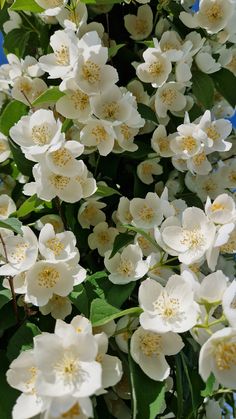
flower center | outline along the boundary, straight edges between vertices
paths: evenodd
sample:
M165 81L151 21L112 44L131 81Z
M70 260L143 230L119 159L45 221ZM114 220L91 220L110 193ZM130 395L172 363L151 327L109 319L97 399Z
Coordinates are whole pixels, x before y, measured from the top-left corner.
M49 127L46 125L42 125L38 126L34 126L31 133L32 139L34 143L41 146L42 145L48 144L51 138L51 133Z
M88 83L93 84L99 81L100 81L100 79L101 67L97 64L93 62L90 60L86 61L82 66L82 73L83 77Z
M47 240L46 245L50 250L52 250L55 256L59 256L63 249L64 249L64 245L63 244L59 239L55 237L56 238L54 238Z
M60 275L58 271L54 268L50 267L45 267L38 275L38 282L39 286L46 288L52 288L56 285L60 278Z
M151 221L153 219L154 215L154 210L151 208L146 204L144 204L144 205L141 209L138 214L140 218L144 221Z
M180 240L181 244L184 244L188 246L188 248L192 249L196 249L203 246L205 244L205 240L204 236L199 229L196 228L192 230L183 230L183 238Z
M213 23L218 20L222 18L223 16L223 11L222 7L218 4L214 4L208 8L205 12L208 19L210 23Z
M51 184L57 189L62 190L66 188L66 187L69 183L70 182L70 178L69 177L56 174L52 174L49 179Z
M150 64L148 68L148 72L153 76L160 76L163 72L164 70L162 62L158 60L156 60L156 61Z
M196 139L191 136L186 136L188 137L183 137L182 141L181 142L181 146L182 150L186 150L190 152L192 152L196 147Z
M75 419L73 418L78 419L76 418L80 415L81 411L79 403L76 403L75 405L71 407L68 411L62 414L62 418L69 419Z
M176 90L172 89L167 89L161 93L161 96L162 102L168 106L171 106L177 97L177 93Z
M26 251L29 246L29 244L24 242L20 243L18 243L15 247L13 251L9 255L13 261L13 263L19 263L25 260L26 255Z
M107 232L100 232L97 236L98 241L101 245L105 245L109 243L110 241L109 233Z
M230 342L222 342L217 344L217 346L215 350L215 358L216 364L219 370L223 371L225 370L229 370L231 367L236 365L236 343Z
M0 140L0 152L2 152L6 151L7 147L6 143L5 142Z
M213 203L215 204L212 204L210 208L212 212L214 212L220 210L224 210L225 208L226 207L222 204L218 203Z
M208 137L214 141L218 140L220 137L220 136L216 129L212 126L210 126L210 127L206 129L206 133Z
M80 90L77 90L71 94L71 100L73 101L75 109L81 111L87 108L89 103L89 98L87 94L86 94Z
M149 332L142 334L139 338L139 347L142 352L147 356L150 357L154 355L159 355L161 352L161 336L151 332Z
M67 165L72 159L71 153L65 148L61 148L53 152L52 153L52 159L54 164L58 166L63 167Z
M197 166L201 166L201 165L205 160L206 162L206 156L204 152L202 152L194 156L192 157L194 158L192 158L195 165Z
M160 315L166 319L170 319L174 317L178 314L179 314L180 306L179 300L176 298L170 297L166 291L163 291L158 298L153 304L154 309L156 313Z
M1 206L0 207L0 216L8 215L7 214L8 210L8 205L3 205Z
M121 275L124 276L129 277L133 274L134 268L133 263L129 260L128 259L123 257L124 258L121 258L120 262L117 268L117 272Z
M148 30L148 22L146 20L139 18L138 17L135 21L134 27L136 34L143 35L141 34L146 34L146 33Z
M61 65L69 65L70 60L69 59L69 49L67 45L62 44L59 49L58 48L55 52L56 64Z
M129 139L133 138L133 136L130 129L126 124L122 124L120 128L121 132L121 133L126 141L131 140Z
M95 138L97 144L101 143L102 141L106 141L108 137L108 135L104 127L100 125L98 125L94 127L91 132L92 134Z
M103 106L103 117L106 119L116 119L116 116L119 110L119 104L118 106L117 102L110 102L110 103Z

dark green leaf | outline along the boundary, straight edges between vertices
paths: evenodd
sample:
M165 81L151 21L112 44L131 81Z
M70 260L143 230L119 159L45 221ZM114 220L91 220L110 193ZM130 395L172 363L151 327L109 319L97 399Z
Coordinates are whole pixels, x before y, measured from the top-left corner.
M221 69L221 70L215 73L211 74L211 78L213 79L215 86L218 91L229 103L233 108L236 106L236 94L235 96L236 88L236 78L232 72L226 69Z
M0 309L12 299L10 290L6 289L4 289L0 291Z
M17 211L16 214L19 217L23 217L31 213L32 212L42 204L44 202L39 198L38 198L36 194L32 196L25 201L23 203Z
M30 33L28 30L28 32L24 30L21 28L17 28L12 30L4 37L4 49L5 49L7 53L12 53L16 55L20 58L24 56L25 50L29 40Z
M75 286L73 290L70 295L70 298L73 304L79 311L81 313L88 317L89 313L88 299L85 288L84 288L83 284L78 284L80 285Z
M110 288L107 292L106 295L106 299L109 303L110 304L118 308L120 308L124 302L128 299L135 287L135 282L131 282L122 286L118 285L112 284Z
M11 361L17 357L22 350L30 349L33 345L33 337L41 333L37 326L27 322L22 324L11 338L9 341L7 348L7 356L10 361Z
M37 98L32 104L34 106L43 105L41 104L48 103L54 103L58 101L61 97L65 95L64 93L60 91L58 87L51 87L45 91L39 96Z
M28 113L28 109L26 105L18 101L14 100L10 102L9 102L1 114L0 119L0 132L1 132L7 136L8 136L10 128L16 123L18 122L20 118Z
M3 306L0 312L0 331L3 330L5 330L12 327L13 326L17 323L13 307L12 301L9 301L8 303Z
M34 164L32 161L27 160L22 152L20 147L11 140L9 138L9 144L13 157L18 169L23 175L28 176L30 177L32 173L32 169Z
M22 225L21 221L16 218L12 218L14 217L3 220L1 220L0 223L0 228L5 228L14 232L18 234L23 235L23 233L21 229Z
M195 70L194 72L193 70L192 81L193 82L192 87L193 93L199 102L199 104L205 108L206 109L211 109L213 105L214 101L214 84L210 76L209 75L197 70Z
M37 13L40 13L44 11L44 9L39 6L34 0L15 0L11 7L10 6L10 10L19 11L29 11Z
M110 257L108 258L111 258L122 248L130 243L132 243L134 239L134 236L130 235L126 233L119 233L115 238L112 251Z
M101 299L96 299L92 301L90 312L90 319L94 327L101 326L109 322L110 321L123 316L126 315L130 314L139 315L142 311L143 310L138 307L134 307L122 311L117 309L117 308L107 303L105 300Z
M6 371L7 371L9 367L9 363L6 356L5 351L1 350L0 351L0 386L1 390L0 405L0 415L1 419L10 419L12 416L12 410L15 403L16 399L20 394L21 393L8 385L6 378Z
M148 106L142 103L138 103L138 112L140 113L141 117L147 120L154 122L156 124L158 124L158 121L155 112Z
M131 356L129 356L129 362L131 379L133 400L133 419L155 419L162 410L164 405L165 387L165 383L161 382L155 381L148 377L141 369L133 360Z

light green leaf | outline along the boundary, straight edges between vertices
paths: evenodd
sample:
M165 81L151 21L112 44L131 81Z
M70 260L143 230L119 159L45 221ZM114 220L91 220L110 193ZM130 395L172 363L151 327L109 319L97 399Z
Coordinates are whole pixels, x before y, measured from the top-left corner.
M155 381L148 377L141 369L133 360L129 353L129 358L130 374L132 389L132 407L133 412L132 419L154 419L158 417L157 415L162 411L164 403L165 389L165 383L161 382Z
M109 259L113 257L120 249L129 244L133 242L134 238L135 237L131 235L126 233L119 233L115 238L112 251L110 256Z
M10 128L16 123L18 122L20 118L28 113L28 109L26 105L18 101L14 100L10 102L9 102L1 114L0 119L0 132L1 132L7 136L8 136Z
M36 193L35 195L32 196L25 201L23 203L20 207L16 212L17 217L23 217L31 213L32 212L41 205L44 201L37 197Z
M0 8L3 9L4 5L6 1L7 0L0 0Z
M199 104L205 108L206 109L211 109L213 105L214 99L214 84L210 76L200 71L196 70L197 71L193 71L192 80L193 83L192 86L193 93L196 98L199 102Z
M123 316L126 315L132 314L133 315L137 315L141 314L142 310L140 307L133 307L122 311L113 306L108 303L103 299L97 299L93 300L91 304L90 315L90 320L92 323L93 327L101 326L109 322L110 321Z
M114 57L121 48L125 46L125 44L118 44L114 46L113 46L108 49L108 54L109 58L110 58Z
M138 111L143 119L151 121L155 123L156 124L158 124L158 121L155 112L148 106L142 103L138 103Z
M21 221L16 218L12 217L5 220L1 220L0 223L0 228L5 228L14 232L18 234L23 235L23 233L21 229L22 225Z
M221 69L221 70L215 73L211 74L211 78L213 79L215 86L218 91L229 103L233 108L236 106L236 94L235 96L236 88L236 78L232 72L226 69Z
M44 9L39 6L34 0L15 0L11 7L10 6L10 10L19 11L28 11L38 13L40 13L44 11Z
M33 106L37 106L46 103L54 103L63 96L65 95L64 93L60 91L58 87L51 87L45 91L39 96L36 99L32 104Z
M120 192L113 188L106 185L97 184L98 187L95 193L95 194L99 196L106 197L116 194L119 195L121 195Z
M211 373L206 382L206 384L205 389L201 391L201 396L204 397L210 397L212 396L215 382L215 378L213 374L214 373Z

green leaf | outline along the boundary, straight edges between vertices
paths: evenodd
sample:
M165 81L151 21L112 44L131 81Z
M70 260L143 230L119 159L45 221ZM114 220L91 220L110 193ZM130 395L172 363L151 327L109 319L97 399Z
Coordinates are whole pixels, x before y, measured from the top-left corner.
M92 323L93 327L101 326L109 322L110 321L123 316L131 314L135 315L139 315L142 311L143 310L139 307L133 307L122 311L111 305L104 300L102 299L96 299L91 302L90 316L90 320Z
M0 309L11 300L12 297L11 294L10 290L6 289L4 289L0 291Z
M121 195L120 192L113 188L106 185L103 185L99 184L97 189L95 193L95 194L103 197L107 197L115 194L120 195Z
M230 71L226 69L221 69L221 70L215 73L211 74L211 78L213 79L215 86L217 90L229 103L233 108L236 106L236 97L235 93L236 89L236 78L231 71Z
M27 176L31 176L34 163L33 162L26 159L22 151L21 152L21 148L10 139L9 140L9 144L13 157L18 169L23 175Z
M89 312L88 299L85 288L84 288L83 284L78 284L80 285L75 286L73 290L70 295L70 298L73 304L79 311L79 312L83 314L87 317L89 316Z
M107 292L106 295L106 299L109 303L110 304L118 308L120 308L124 302L128 299L134 289L136 284L135 281L134 281L127 284L121 286L119 285L112 284L110 288Z
M110 256L109 259L113 257L119 250L130 243L132 243L134 239L134 236L130 235L126 233L119 233L115 238L112 251Z
M210 76L200 71L196 70L197 71L193 71L192 80L193 83L192 86L193 93L194 95L202 106L206 109L211 109L213 105L214 101L214 84Z
M185 358L185 356L183 352L180 352L180 357L182 362L183 368L183 370L185 374L187 380L188 386L190 392L192 407L192 413L194 418L198 417L197 416L195 401L194 393L191 379L190 378L190 377L187 364Z
M18 122L20 118L28 113L28 109L26 105L18 101L14 100L10 102L9 102L1 114L0 119L0 132L1 132L7 136L8 136L10 128L16 123Z
M118 44L114 46L113 46L108 49L108 54L109 58L110 58L114 57L121 48L125 46L125 44Z
M35 195L32 196L25 201L23 203L16 212L17 217L23 217L31 213L32 212L41 205L44 201L37 197L36 193Z
M65 95L64 93L60 91L58 87L51 87L45 91L39 96L36 99L32 104L33 106L37 106L46 103L54 103L58 101L61 97Z
M10 328L15 325L16 325L17 321L16 320L15 313L14 313L12 301L7 302L2 308L0 312L0 331L3 331ZM1 365L1 361L0 363Z
M16 390L9 385L8 384L6 378L6 371L7 371L9 367L9 363L7 359L5 351L1 350L0 351L0 386L1 390L0 405L0 413L1 419L8 419L12 417L12 410L15 403L16 399L20 394L20 392Z
M44 11L44 9L39 6L34 0L15 0L11 7L10 6L10 10L19 11L28 11L38 13L40 13Z
M14 334L9 341L7 348L7 356L10 361L11 361L17 357L22 350L30 349L33 345L33 337L41 333L39 329L36 325L29 322L26 322L21 325Z
M165 387L165 383L161 382L155 381L148 377L141 369L133 360L129 354L129 361L132 390L133 410L133 419L155 419L162 410L164 405Z
M142 103L138 103L138 112L140 113L141 117L147 120L154 122L156 124L158 124L158 121L155 112L148 106Z
M4 228L12 231L18 234L23 235L23 233L21 229L22 225L21 221L16 218L12 217L5 220L1 220L0 223L0 228Z
M5 35L4 40L4 51L5 49L7 53L12 53L16 55L20 58L24 56L25 50L29 40L30 32L22 29L23 28L17 28L12 30L7 34Z
M6 1L7 0L0 0L0 8L3 9L4 5Z
M70 119L65 119L65 120L62 125L61 132L65 132L70 129L73 125L73 121Z
M206 382L206 384L205 389L201 391L201 396L204 397L211 397L213 393L213 390L215 382L215 378L213 374L214 373L211 373Z

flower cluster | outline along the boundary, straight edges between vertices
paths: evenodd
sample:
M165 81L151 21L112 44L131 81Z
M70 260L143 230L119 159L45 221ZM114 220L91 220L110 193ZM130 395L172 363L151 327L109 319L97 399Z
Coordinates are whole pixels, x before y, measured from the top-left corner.
M236 146L233 120L236 82L236 32L234 22L236 11L234 0L200 0L198 10L193 0L111 0L107 3L73 0L33 0L28 4L15 0L11 6L5 1L0 26L5 35L4 45L8 63L0 66L0 274L0 336L5 340L1 348L10 396L6 414L14 419L79 419L111 417L119 419L186 417L227 418L229 405L235 410L234 392L236 388L236 290L235 267L236 239ZM14 388L21 392L16 400Z

